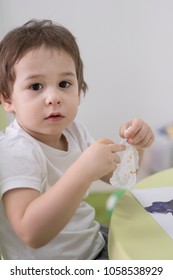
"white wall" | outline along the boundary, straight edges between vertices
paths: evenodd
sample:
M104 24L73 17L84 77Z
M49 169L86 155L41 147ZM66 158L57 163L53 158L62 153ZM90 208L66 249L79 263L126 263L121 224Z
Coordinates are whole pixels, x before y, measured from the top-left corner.
M32 18L47 18L55 20L69 28L76 37L81 50L81 54L85 65L85 77L89 86L89 91L84 100L80 106L78 118L85 123L93 135L97 138L104 136L115 138L118 132L119 125L134 117L141 117L151 124L154 128L173 120L172 112L173 96L173 0L89 0L85 1L79 0L31 0L27 1L21 0L0 0L0 37L12 28L27 21Z

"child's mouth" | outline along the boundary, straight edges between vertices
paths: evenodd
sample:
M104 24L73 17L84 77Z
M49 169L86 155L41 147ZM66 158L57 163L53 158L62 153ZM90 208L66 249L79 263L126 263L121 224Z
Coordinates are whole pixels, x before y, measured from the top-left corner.
M65 117L61 114L57 113L58 114L54 113L56 114L50 114L47 118L46 116L46 120L61 120Z

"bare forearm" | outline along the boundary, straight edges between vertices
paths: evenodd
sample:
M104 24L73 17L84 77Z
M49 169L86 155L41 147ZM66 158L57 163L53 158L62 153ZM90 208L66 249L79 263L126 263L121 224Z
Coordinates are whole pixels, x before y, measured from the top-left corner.
M75 169L77 169L74 164L55 185L51 187L49 191L40 196L29 204L22 219L22 225L25 233L26 243L33 247L38 247L42 246L46 244L59 233L72 217L80 203L86 191L90 185L91 181L86 179L85 178L82 173L77 176L73 174L77 174Z

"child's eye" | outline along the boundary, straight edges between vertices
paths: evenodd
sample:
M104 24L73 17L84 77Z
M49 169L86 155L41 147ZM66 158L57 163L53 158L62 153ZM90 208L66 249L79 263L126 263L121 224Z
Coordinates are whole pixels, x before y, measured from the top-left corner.
M59 83L59 86L62 88L68 88L71 84L70 83L66 81L63 81Z
M43 87L40 83L36 83L34 84L29 88L35 91L41 90Z

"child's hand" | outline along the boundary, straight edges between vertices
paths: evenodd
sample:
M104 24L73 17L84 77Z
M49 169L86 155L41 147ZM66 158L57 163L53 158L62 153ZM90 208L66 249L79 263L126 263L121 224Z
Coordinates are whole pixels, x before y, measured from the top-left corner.
M83 152L83 153L78 160L79 165L80 163L80 169L81 167L84 171L86 176L90 178L92 181L97 180L103 177L117 168L117 164L120 163L120 159L117 153L117 152L125 150L125 146L123 145L117 144L108 139L104 139L98 141L93 144Z
M127 123L120 128L120 135L122 138L126 138L128 143L137 146L137 149L147 148L148 147L153 143L154 139L154 134L149 125L144 122L143 120L139 119L133 119L133 120Z

